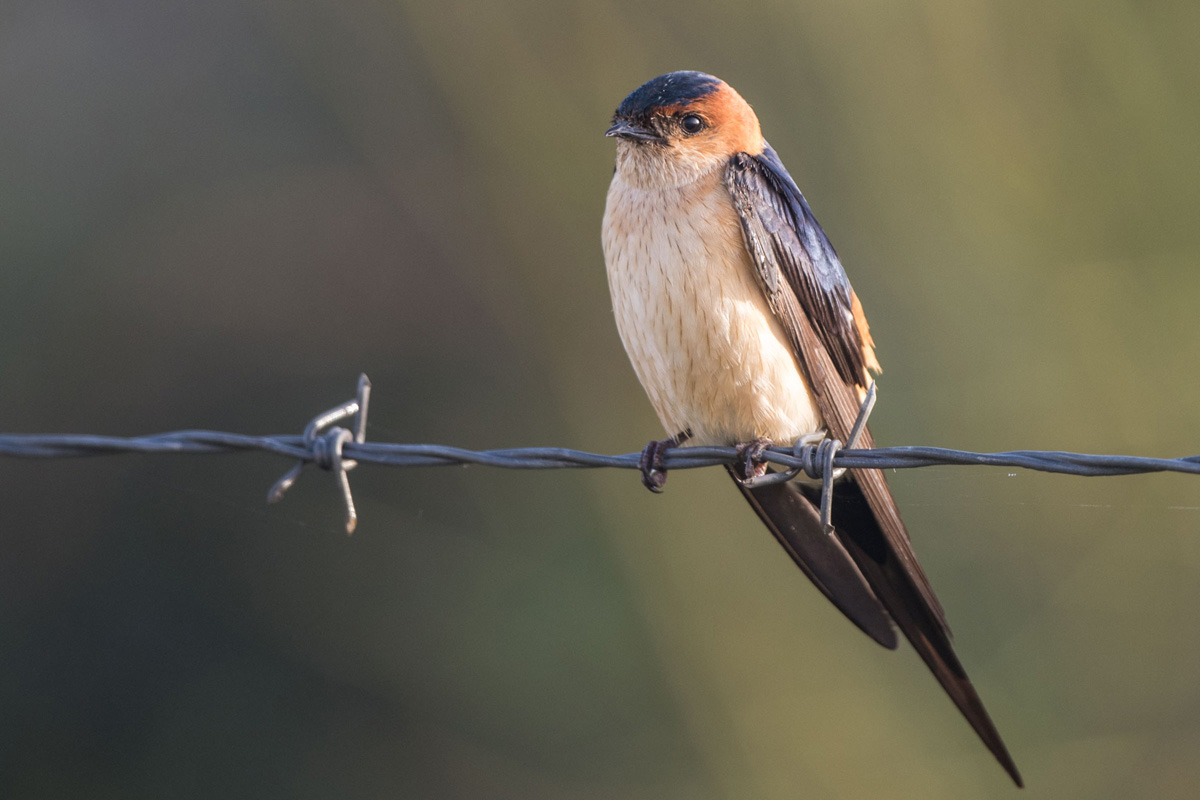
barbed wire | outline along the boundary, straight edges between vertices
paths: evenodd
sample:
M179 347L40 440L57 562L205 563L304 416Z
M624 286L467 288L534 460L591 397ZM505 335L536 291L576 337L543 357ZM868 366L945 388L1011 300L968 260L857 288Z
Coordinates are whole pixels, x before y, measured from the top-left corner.
M360 375L356 398L316 416L301 434L258 436L202 430L185 430L131 437L78 434L0 434L0 456L27 458L67 458L130 454L265 452L289 458L298 463L270 489L267 502L278 502L309 463L336 473L347 509L347 532L353 532L358 520L347 475L359 462L398 467L476 465L511 469L609 468L640 469L641 453L606 455L558 447L531 447L477 451L447 445L365 442L366 423L371 384L366 375ZM830 482L822 479L846 469L908 469L935 466L984 466L1017 468L1089 477L1165 472L1200 474L1200 455L1166 458L1029 450L983 453L928 446L904 446L857 449L852 447L874 404L875 388L872 384L845 449L835 438L807 437L791 447L770 447L756 460L785 468L784 472L770 473L748 481L752 486L789 480L803 473L823 483L822 520L830 531ZM664 451L666 469L680 470L732 464L746 457L743 449L724 446L675 447ZM354 418L352 431L335 423Z

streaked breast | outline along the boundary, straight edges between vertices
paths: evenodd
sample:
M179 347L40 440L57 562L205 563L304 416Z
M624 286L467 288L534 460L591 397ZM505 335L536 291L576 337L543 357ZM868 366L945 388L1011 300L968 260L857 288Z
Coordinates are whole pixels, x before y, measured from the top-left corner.
M820 417L786 338L757 285L736 214L718 170L689 185L659 189L637 188L615 175L609 190L603 228L603 242L610 290L618 331L635 370L668 435L691 429L694 444L736 443L762 436L784 443L821 428Z

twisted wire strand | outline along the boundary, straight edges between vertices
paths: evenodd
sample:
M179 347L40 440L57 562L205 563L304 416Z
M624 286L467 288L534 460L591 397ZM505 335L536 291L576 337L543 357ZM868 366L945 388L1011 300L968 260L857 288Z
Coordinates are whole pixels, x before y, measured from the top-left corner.
M832 462L836 469L907 469L940 466L983 466L1019 468L1089 477L1164 472L1200 474L1200 455L1172 458L1025 450L982 453L930 446L897 446L866 449L839 449ZM67 458L130 454L265 452L319 465L322 460L317 445L306 445L303 437L295 434L257 436L202 430L184 430L140 436L124 437L77 434L0 434L0 456L23 458ZM363 463L397 467L476 465L513 469L610 468L637 469L640 453L602 454L559 447L528 447L477 451L448 445L366 442L344 444L341 457ZM698 468L734 463L738 456L737 447L683 447L665 451L667 468L674 470ZM763 452L762 460L790 469L804 467L805 459L794 454L791 447L774 447Z
M273 486L268 496L269 503L280 500L308 463L337 473L347 509L347 531L354 530L357 518L346 473L360 462L395 467L474 465L513 469L639 468L640 453L606 455L559 447L528 447L477 451L448 445L365 442L366 414L371 385L365 375L360 376L357 397L313 418L302 435L291 434L258 436L206 430L185 430L131 437L78 434L0 434L0 456L23 458L70 458L131 454L264 452L296 460L296 465ZM785 473L769 474L758 479L774 483L803 473L820 480L831 470L858 469L908 469L938 466L981 466L1017 468L1090 477L1166 472L1200 474L1200 455L1171 458L1028 450L985 453L926 446L905 446L858 449L826 438L766 449L759 460L784 468ZM673 470L700 468L734 463L744 455L735 446L677 447L664 451L666 468ZM875 388L872 384L854 429L861 430L874 402ZM822 519L829 525L829 501L823 496ZM354 432L334 423L354 417Z

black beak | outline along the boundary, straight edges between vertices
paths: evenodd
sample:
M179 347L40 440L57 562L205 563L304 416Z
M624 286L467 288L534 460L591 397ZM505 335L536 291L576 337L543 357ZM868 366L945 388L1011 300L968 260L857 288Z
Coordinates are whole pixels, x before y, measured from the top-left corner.
M630 121L623 120L614 123L605 133L605 137L616 137L637 142L663 143L665 138Z

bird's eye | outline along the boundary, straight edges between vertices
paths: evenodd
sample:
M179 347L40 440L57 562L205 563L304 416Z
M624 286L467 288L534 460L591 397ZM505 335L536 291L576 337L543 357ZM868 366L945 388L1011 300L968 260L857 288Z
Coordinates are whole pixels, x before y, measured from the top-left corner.
M682 118L681 122L681 126L684 132L690 135L695 134L704 129L705 125L704 121L699 116L690 114Z

